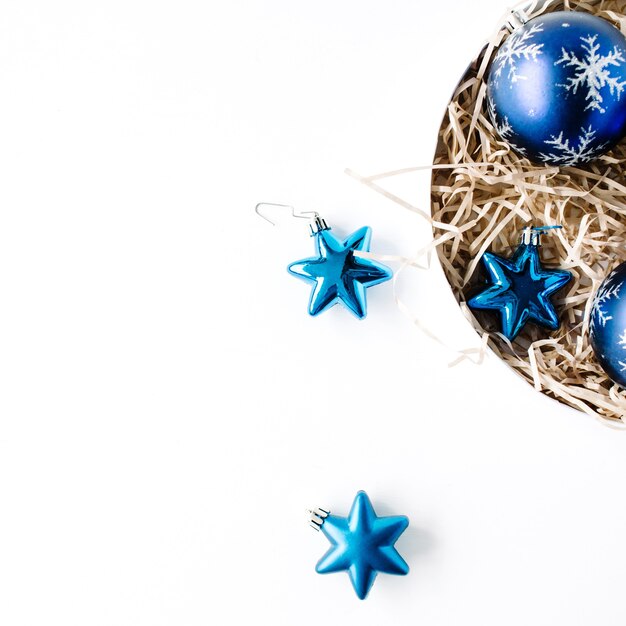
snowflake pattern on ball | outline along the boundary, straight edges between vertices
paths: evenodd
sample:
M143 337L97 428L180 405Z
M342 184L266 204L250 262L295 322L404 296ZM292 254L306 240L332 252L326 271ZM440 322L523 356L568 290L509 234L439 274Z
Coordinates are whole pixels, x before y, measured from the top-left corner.
M577 146L571 145L569 139L563 139L563 130L557 135L551 135L550 139L543 141L548 145L553 147L556 152L540 153L540 157L544 160L557 165L570 166L582 163L586 163L594 159L597 154L601 153L607 144L594 145L594 139L596 132L591 125L586 129L581 127L581 134L577 139Z
M620 299L620 290L622 283L611 284L612 279L616 274L615 269L608 277L596 294L592 306L594 313L591 319L590 326L590 332L594 332L597 325L605 327L607 322L614 318L602 307L613 298Z
M508 143L509 147L522 156L526 156L527 154L526 148L517 145L510 139L515 132L509 121L508 116L504 116L501 122L498 122L495 103L490 93L488 96L488 111L494 127L501 139Z
M525 80L526 76L517 73L517 61L523 58L527 60L535 60L542 52L543 43L539 44L531 42L536 34L543 31L543 23L538 24L533 24L531 28L514 32L507 40L504 45L498 52L494 59L494 63L495 69L493 75L495 84L499 81L505 69L508 68L507 77L512 85L520 80Z
M626 329L624 329L621 335L619 340L618 345L622 346L622 348L626 350ZM626 362L620 360L618 362L620 366L620 371L624 372L625 370L626 372Z
M611 75L611 67L620 67L625 60L621 50L614 46L612 51L604 55L599 54L600 44L596 42L598 35L581 37L581 46L585 53L579 58L574 51L568 51L562 48L562 57L553 64L574 68L574 76L567 78L567 82L557 86L563 87L569 92L576 94L579 89L586 89L585 99L588 103L584 110L593 109L605 114L606 110L602 105L603 99L600 90L608 85L611 96L616 95L618 101L626 83Z

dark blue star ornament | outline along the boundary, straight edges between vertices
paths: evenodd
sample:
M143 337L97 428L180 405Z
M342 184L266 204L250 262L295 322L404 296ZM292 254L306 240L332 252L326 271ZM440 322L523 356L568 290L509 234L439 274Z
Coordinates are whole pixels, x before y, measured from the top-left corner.
M512 16L512 32L499 48L492 61L487 81L487 106L493 125L500 138L519 154L535 162L561 166L576 166L593 160L612 148L626 133L626 37L607 20L583 11L560 11L542 14L529 20L518 10Z
M393 545L410 523L406 516L378 517L365 491L359 491L354 500L348 517L344 518L332 515L327 511L319 508L311 512L310 525L317 530L321 530L331 543L331 547L316 565L316 571L321 574L347 571L357 596L361 599L365 599L375 579L378 572L399 575L406 575L410 569Z
M501 322L501 333L512 342L527 322L533 322L550 330L558 329L560 321L550 298L572 278L571 272L562 270L546 269L542 267L539 255L539 240L541 232L559 226L524 229L521 243L511 258L506 259L492 253L485 253L482 258L491 285L468 301L469 308L476 310L492 310L500 312Z
M324 220L317 216L311 224L312 235L315 239L315 244L317 256L300 260L289 265L288 269L290 273L313 284L309 305L309 314L315 316L338 303L342 304L359 319L366 317L366 288L382 283L392 278L392 271L384 265L372 260L357 256L354 252L370 252L371 228L362 227L343 240L334 236Z

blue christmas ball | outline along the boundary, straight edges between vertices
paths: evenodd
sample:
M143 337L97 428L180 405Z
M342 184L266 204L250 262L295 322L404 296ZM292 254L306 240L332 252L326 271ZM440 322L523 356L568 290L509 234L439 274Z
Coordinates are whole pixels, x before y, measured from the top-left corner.
M569 166L589 162L612 148L626 132L626 38L606 20L583 12L561 11L536 17L515 29L499 49L492 62L488 77L487 100L490 117L499 136L519 154L535 162L564 166Z
M592 305L590 321L590 341L597 360L610 378L621 386L626 387L626 263L622 263L604 280L596 294Z

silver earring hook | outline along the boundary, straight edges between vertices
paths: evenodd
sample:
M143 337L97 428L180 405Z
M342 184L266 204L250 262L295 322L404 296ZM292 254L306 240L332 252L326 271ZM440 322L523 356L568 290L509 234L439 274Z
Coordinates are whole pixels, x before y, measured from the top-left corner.
M275 226L276 224L260 211L260 207L265 206L270 206L282 208L290 209L292 217L297 218L313 220L319 217L318 213L314 211L296 212L295 208L291 205L280 204L278 203L260 202L255 207L255 212L261 217L267 221L271 224Z
M270 206L288 209L290 209L292 217L302 219L308 219L311 235L314 235L323 230L328 230L329 228L325 220L315 211L306 211L296 212L295 208L291 205L275 203L262 202L255 205L255 211L259 216L274 226L277 225L259 210L261 206Z

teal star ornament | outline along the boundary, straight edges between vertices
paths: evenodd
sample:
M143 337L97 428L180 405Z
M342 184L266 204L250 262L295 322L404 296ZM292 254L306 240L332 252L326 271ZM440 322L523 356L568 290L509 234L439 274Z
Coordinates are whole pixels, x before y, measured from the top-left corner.
M473 309L499 311L501 319L501 333L512 342L527 322L533 322L550 330L556 330L559 326L559 319L550 297L565 285L573 277L570 272L563 270L546 269L542 267L539 255L539 233L551 227L526 229L522 242L509 260L492 253L485 253L482 258L491 285L468 301L469 307Z
M300 260L289 265L288 272L302 279L314 283L309 302L309 314L315 316L338 303L342 304L359 319L365 318L367 312L366 289L391 279L393 274L389 268L378 262L355 255L355 252L369 252L372 232L370 227L363 227L354 232L343 241L332 234L326 223L320 220L313 232L317 256Z
M355 592L360 599L365 599L374 582L378 572L399 575L406 575L410 568L393 546L410 522L406 516L378 517L365 491L359 491L354 499L348 518L331 515L322 508L312 512L311 525L321 530L331 543L331 547L316 565L316 571L321 574L347 571Z

